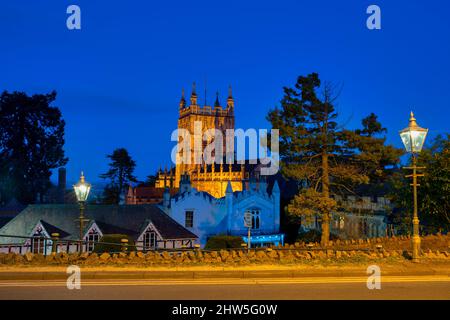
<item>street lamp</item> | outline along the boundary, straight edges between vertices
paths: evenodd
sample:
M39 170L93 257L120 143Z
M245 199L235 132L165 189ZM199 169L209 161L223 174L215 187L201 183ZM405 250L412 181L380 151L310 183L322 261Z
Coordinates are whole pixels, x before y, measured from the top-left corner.
M85 205L91 188L91 185L85 181L85 176L84 178L83 172L81 172L81 176L79 182L75 185L73 186L77 199L78 202L80 206L80 213L79 218L75 220L80 222L79 223L79 232L80 248L80 252L82 252L83 230L83 226L85 221L86 222L90 220L84 218Z
M417 177L422 177L424 174L417 174L417 169L424 169L424 167L417 167L417 156L421 151L424 144L428 129L426 129L419 127L414 116L413 112L411 112L408 127L400 131L400 136L407 152L412 154L412 167L405 167L405 169L412 169L412 175L407 175L406 178L412 177L413 181L412 185L413 189L414 208L413 215L413 236L412 240L413 254L413 261L417 263L420 253L420 243L418 211L417 198L417 181Z

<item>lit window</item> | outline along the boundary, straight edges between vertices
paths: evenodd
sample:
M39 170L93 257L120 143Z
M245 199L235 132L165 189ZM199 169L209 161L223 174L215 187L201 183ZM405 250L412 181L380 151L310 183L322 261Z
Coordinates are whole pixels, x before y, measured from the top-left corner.
M100 238L98 231L95 229L91 229L89 232L89 233L86 238L87 238L87 250L88 252L92 252L94 250L95 242L99 242L99 238Z
M156 234L154 231L148 230L144 233L143 240L143 244L144 250L154 249L156 245Z
M193 226L194 212L192 211L186 211L185 214L185 227L188 228L192 228Z

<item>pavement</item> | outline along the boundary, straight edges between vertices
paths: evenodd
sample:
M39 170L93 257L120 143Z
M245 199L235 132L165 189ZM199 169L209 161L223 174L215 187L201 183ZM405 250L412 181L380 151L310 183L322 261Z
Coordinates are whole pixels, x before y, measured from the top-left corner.
M368 277L367 269L369 265L379 265L382 276L450 276L450 262L436 263L413 263L409 262L388 264L374 262L370 264L319 265L274 265L228 266L201 266L179 267L132 267L96 266L92 267L86 266L81 266L81 278L85 280L114 279L183 279L187 280L202 279L234 279L289 278L293 279L313 277L319 278L344 277ZM57 266L47 267L14 267L8 266L0 268L0 281L9 280L65 280L68 276L66 267Z

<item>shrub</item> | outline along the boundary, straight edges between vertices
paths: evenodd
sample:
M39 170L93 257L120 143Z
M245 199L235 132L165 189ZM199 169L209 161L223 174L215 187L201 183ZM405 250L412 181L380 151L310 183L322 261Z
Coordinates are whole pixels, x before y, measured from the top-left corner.
M135 251L136 249L135 245L134 244L134 240L129 236L122 234L108 234L110 235L105 235L101 238L99 242L106 242L104 243L99 243L95 244L94 248L94 252L96 253L100 253L109 252L107 253L116 252L120 252L122 248L121 244L122 246L121 239L128 239L128 252L131 251Z
M311 231L303 232L299 233L297 237L297 241L302 241L306 243L311 242L318 242L318 244L321 240L321 231L317 230L309 230ZM331 233L330 234L330 240L334 240L339 239L337 236Z
M240 248L243 242L242 238L239 236L234 236L221 235L217 236L213 236L209 238L205 246L205 250L218 249Z

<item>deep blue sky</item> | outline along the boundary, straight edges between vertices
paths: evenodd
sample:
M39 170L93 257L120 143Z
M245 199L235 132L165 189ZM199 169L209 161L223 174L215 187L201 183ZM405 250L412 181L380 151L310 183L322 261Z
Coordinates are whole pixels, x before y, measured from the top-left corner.
M297 76L316 71L324 79L344 84L338 107L341 121L351 127L357 126L364 115L375 112L388 131L388 141L400 146L397 132L407 125L409 110L414 109L420 125L430 128L431 135L449 132L450 104L450 6L448 1L378 1L347 0L343 1L194 1L106 1L76 0L4 1L0 2L0 90L17 90L29 93L44 93L55 89L59 93L55 105L60 107L67 123L65 149L70 161L67 167L69 180L75 180L83 169L88 180L95 182L108 165L105 156L117 147L126 147L137 162L136 174L142 179L163 164L170 164L170 152L173 146L169 136L177 124L178 104L182 87L189 92L192 81L198 82L199 101L203 101L203 83L207 79L209 103L213 101L215 91L220 90L223 102L228 84L232 84L236 103L236 126L242 128L268 128L264 115L282 99L282 86L294 84ZM66 27L66 7L71 4L80 5L82 13L82 31L69 31ZM366 7L371 4L380 5L382 13L382 30L371 31L366 28Z

